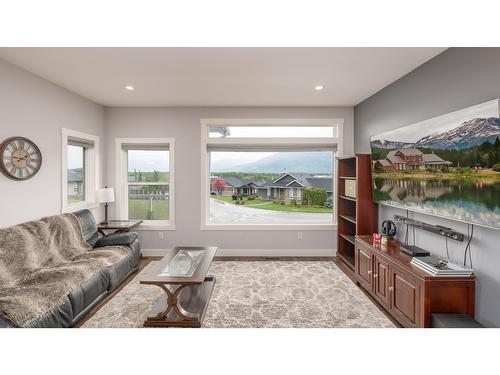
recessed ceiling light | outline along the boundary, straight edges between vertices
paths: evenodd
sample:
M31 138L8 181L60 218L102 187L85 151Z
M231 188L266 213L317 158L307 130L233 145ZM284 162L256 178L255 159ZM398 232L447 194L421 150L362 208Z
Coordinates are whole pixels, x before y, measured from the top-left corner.
M131 85L128 85L124 86L125 89L131 91L135 90L133 89L135 88Z
M317 91L320 91L324 89L325 87L322 85L317 85L313 88Z

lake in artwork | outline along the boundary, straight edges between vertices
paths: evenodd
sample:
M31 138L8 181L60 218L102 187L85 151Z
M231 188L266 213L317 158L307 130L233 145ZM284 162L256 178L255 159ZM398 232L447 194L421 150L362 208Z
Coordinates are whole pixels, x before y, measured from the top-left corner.
M374 179L374 193L376 201L383 203L413 210L423 211L427 213L440 216L451 217L458 220L493 227L498 227L500 220L500 181L470 180L406 179L386 179L378 177Z
M480 225L500 229L500 132L499 99L491 101L428 120L371 137L373 190L374 200L380 203Z

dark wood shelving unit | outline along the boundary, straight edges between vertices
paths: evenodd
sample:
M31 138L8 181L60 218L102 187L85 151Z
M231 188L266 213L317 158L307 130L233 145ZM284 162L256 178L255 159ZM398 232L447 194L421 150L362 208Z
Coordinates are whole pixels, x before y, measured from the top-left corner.
M342 220L346 220L355 224L356 224L356 218L354 216L340 215L339 213L339 218L344 219Z
M338 188L337 209L338 221L338 236L337 255L339 262L337 262L348 276L354 279L355 271L355 235L370 235L377 231L378 207L373 201L372 194L371 165L371 159L369 154L356 154L350 156L338 157ZM355 181L356 187L356 197L350 197L345 195L345 184L346 180L351 180Z
M356 198L349 197L345 196L338 196L342 199L344 199L352 201L354 201L355 203L356 199Z
M351 235L343 234L338 234L341 236L346 240L351 243L354 244L355 244L355 236Z

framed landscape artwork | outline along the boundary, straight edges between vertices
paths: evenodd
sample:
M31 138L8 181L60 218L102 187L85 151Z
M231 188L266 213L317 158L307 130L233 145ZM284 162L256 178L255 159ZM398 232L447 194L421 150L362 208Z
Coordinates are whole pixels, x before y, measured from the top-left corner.
M439 216L474 224L500 229L500 127L499 98L490 101L411 125L376 135L371 138L373 188L374 200L383 204Z

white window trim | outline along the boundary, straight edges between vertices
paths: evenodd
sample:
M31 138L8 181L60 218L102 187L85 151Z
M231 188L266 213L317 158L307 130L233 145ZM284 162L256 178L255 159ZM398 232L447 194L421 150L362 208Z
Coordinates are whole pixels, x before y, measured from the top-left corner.
M150 145L161 145L168 146L169 152L169 173L170 177L169 186L169 220L143 220L143 222L138 228L138 230L147 231L160 231L175 230L175 138L115 138L115 145L116 149L115 164L116 169L115 182L116 210L115 217L119 220L123 220L128 218L128 203L125 199L127 195L126 189L127 185L125 180L127 176L127 158L126 151L122 148L127 145L147 146Z
M337 197L338 162L336 158L343 155L343 129L344 119L201 119L201 185L200 189L201 195L201 205L200 230L299 230L303 231L312 230L337 230L337 205L333 204L333 222L328 224L209 224L209 200L210 192L209 175L210 163L207 148L208 146L237 147L250 149L268 145L287 148L294 147L309 146L313 144L319 148L336 148L333 157L334 173L332 177L333 181L333 197ZM335 137L325 138L209 138L208 126L315 126L336 127Z
M99 205L96 198L96 192L99 187L100 180L99 175L100 170L99 159L100 154L99 143L99 137L94 135L76 131L62 127L61 132L62 139L61 156L61 172L62 190L61 213L67 213L85 209L97 208ZM85 201L73 204L69 204L67 198L67 180L68 152L67 148L69 140L79 140L93 144L93 146L87 149L85 155Z

